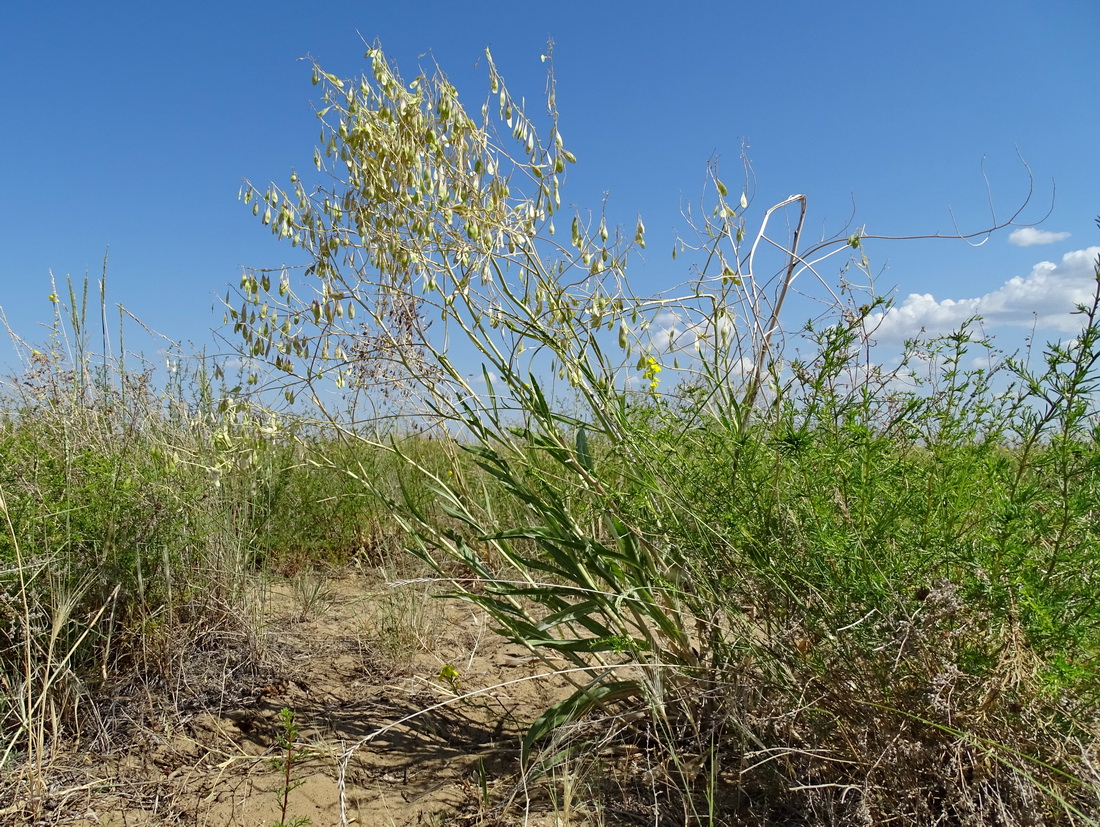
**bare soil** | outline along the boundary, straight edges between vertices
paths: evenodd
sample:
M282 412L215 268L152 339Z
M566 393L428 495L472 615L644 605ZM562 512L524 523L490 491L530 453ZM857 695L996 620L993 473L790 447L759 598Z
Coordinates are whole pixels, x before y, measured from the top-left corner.
M282 581L270 587L259 605L255 635L215 635L182 650L207 652L179 666L175 686L136 685L84 714L84 738L54 750L48 765L38 773L25 766L6 788L16 790L14 802L0 802L0 824L143 825L273 825L280 822L284 779L272 760L279 757L280 709L290 709L301 729L297 741L306 752L292 771L286 821L305 818L313 825L514 824L588 823L595 810L584 800L569 801L525 785L519 772L519 744L524 727L563 692L564 684L545 666L494 634L476 608L460 602L433 599L422 583L397 590L355 573L330 577ZM448 664L458 675L454 685L440 676ZM456 694L480 693L456 701Z

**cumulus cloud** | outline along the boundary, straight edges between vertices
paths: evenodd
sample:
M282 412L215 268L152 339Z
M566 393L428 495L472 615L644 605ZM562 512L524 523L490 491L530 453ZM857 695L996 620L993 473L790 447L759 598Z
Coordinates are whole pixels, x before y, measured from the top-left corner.
M712 321L705 318L691 319L685 311L663 310L653 318L649 332L650 343L658 352L697 352L711 344L716 330L721 335L729 336L733 328L733 321L727 317L720 318L716 326Z
M1064 254L1060 263L1044 261L1034 265L1030 273L1010 279L996 290L979 297L952 299L936 299L931 293L911 294L884 314L876 314L871 320L879 323L874 339L882 343L897 344L922 332L932 335L944 335L956 330L971 317L980 316L988 326L1020 326L1066 334L1079 330L1080 319L1072 314L1077 305L1091 301L1095 280L1095 269L1100 245Z
M669 351L680 347L692 345L696 338L693 327L690 323L686 324L681 314L671 310L666 310L658 313L654 318L649 332L651 344L660 352Z
M1012 231L1008 236L1008 242L1018 246L1028 246L1055 243L1071 236L1069 232L1049 232L1030 227L1024 227Z
M471 385L486 385L486 372L490 383L495 383L500 377L495 371L485 371L475 374L470 374Z

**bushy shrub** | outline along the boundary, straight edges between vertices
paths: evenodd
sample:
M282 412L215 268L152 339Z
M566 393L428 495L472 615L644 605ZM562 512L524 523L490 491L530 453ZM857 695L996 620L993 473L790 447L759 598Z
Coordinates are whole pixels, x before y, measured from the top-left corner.
M966 327L950 337L912 345L902 368L885 372L869 345L886 301L845 273L869 272L863 231L805 246L806 197L798 194L765 210L751 233L749 187L733 197L713 169L694 243L678 242L677 253L697 254L687 283L654 297L632 293L626 271L632 250L645 245L645 225L613 234L604 220L562 216L560 190L568 163L551 84L545 141L488 59L492 96L476 123L442 75L403 82L378 48L372 49L372 78L346 82L315 68L324 96L324 144L313 160L328 177L317 187L293 173L290 188L245 186L242 196L272 231L312 256L304 281L249 272L228 314L249 358L268 365L288 400L302 393L319 404L321 419L350 438L363 436L353 406L373 393L379 408L437 428L452 439L454 457L441 469L394 440L364 440L395 455L419 481L396 492L366 474L360 480L388 503L418 553L454 584L456 595L484 608L507 638L530 649L575 689L532 723L522 746L525 769L553 768L572 742L632 741L647 752L652 796L690 821L761 823L1049 823L1096 813L1096 620L1094 370L1100 333L1096 303L1083 309L1083 333L1069 345L1052 345L1041 372L1007 360L998 373L962 369L968 349L987 346ZM813 279L828 309L802 330L785 325L795 284ZM818 274L823 260L848 251L836 288ZM777 239L768 222L786 216L787 236ZM657 334L657 316L676 318L676 329ZM491 126L491 107L514 143Z

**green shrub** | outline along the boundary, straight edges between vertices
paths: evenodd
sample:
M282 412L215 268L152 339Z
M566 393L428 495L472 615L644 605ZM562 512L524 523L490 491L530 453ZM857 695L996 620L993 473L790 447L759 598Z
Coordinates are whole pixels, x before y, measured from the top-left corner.
M200 359L188 370L186 360L167 386L156 387L148 364L128 368L123 357L90 353L84 324L87 286L82 299L70 288L67 319L59 302L50 340L40 351L15 341L28 369L6 381L0 432L0 763L19 750L42 762L53 739L84 725L79 711L94 703L99 691L138 681L179 685L170 670L185 669L189 647L199 648L210 630L243 626L234 618L246 597L243 562L251 552L242 545L241 502L232 500L232 487L219 484L225 470L249 473L262 446L258 427L233 406L220 406L209 390L209 373Z
M406 466L400 491L368 472L358 478L392 509L413 550L453 583L456 595L485 609L503 635L530 649L575 688L532 723L522 746L525 770L550 770L578 739L634 741L647 748L653 797L681 809L683 821L721 823L1069 823L1097 812L1097 779L1087 756L1096 746L1096 539L1094 526L1096 303L1083 309L1083 332L1072 344L1051 346L1043 373L1006 360L997 371L963 369L969 350L989 347L966 327L943 339L912 343L901 368L886 372L872 360L874 320L889 304L843 277L837 290L818 275L823 260L846 250L856 271L869 272L862 233L803 246L807 199L799 194L767 209L749 233L750 199L732 197L715 172L698 225L693 276L675 291L651 297L632 294L626 270L632 250L645 245L645 225L612 235L604 220L560 215L562 173L573 158L560 137L552 83L545 141L488 60L492 93L480 124L465 113L454 88L439 74L406 84L374 47L371 78L348 83L314 69L324 89L323 146L314 159L326 182L317 188L293 174L290 188L245 186L242 197L276 234L312 256L305 284L248 273L228 314L247 356L273 368L287 397L313 399L326 426L392 454ZM414 451L415 443L364 437L354 407L373 394L379 408L437 428L454 442L447 466ZM816 278L829 309L799 333L784 325L795 282ZM684 343L652 334L654 318L675 311ZM786 239L767 229L776 216L789 218ZM491 127L491 106L515 143Z

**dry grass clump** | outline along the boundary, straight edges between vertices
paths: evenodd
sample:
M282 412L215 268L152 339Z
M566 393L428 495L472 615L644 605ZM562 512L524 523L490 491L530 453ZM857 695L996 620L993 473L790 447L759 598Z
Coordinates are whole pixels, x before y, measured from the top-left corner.
M50 340L36 349L11 334L27 370L5 381L0 420L0 726L0 765L11 768L12 800L22 801L32 815L41 804L54 756L76 744L105 752L143 727L158 726L184 709L246 690L260 668L259 645L250 608L249 536L250 502L241 492L255 489L264 448L246 411L215 401L203 361L193 369L175 352L167 385L157 385L147 362L91 352L86 325L87 282L81 295L69 288L67 306L58 299Z
M797 699L784 686L761 709L744 710L765 750L751 750L753 770L741 773L745 797L774 805L778 802L809 824L905 824L1028 825L1088 822L1100 809L1096 773L1089 760L1100 726L1095 707L1083 718L1073 713L1068 693L1053 695L1041 685L1041 666L1026 652L1004 647L1004 658L983 674L963 670L969 643L990 633L989 614L967 608L953 583L941 580L907 616L893 621L893 643L869 650L826 642L787 658L793 682L802 688ZM762 814L756 823L772 824L773 814Z

